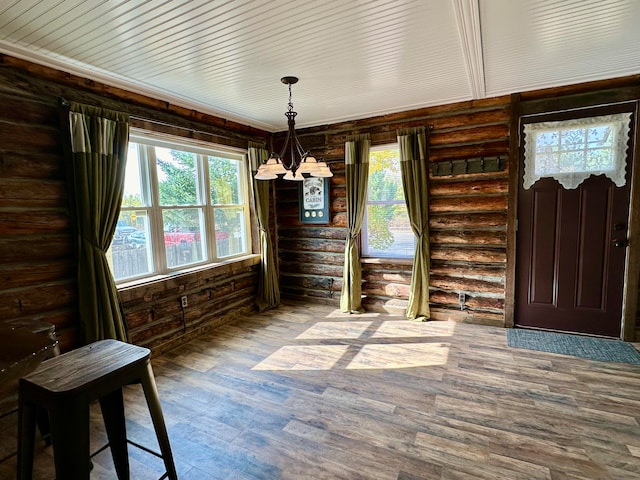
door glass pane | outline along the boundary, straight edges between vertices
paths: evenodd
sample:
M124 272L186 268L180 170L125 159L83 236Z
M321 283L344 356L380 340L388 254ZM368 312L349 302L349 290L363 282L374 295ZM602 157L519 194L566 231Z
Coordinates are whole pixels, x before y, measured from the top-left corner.
M525 144L523 187L528 190L538 179L545 177L555 178L566 189L575 189L590 176L604 175L609 178L619 187L626 185L626 165L631 113L621 113L612 115L557 121L524 124Z

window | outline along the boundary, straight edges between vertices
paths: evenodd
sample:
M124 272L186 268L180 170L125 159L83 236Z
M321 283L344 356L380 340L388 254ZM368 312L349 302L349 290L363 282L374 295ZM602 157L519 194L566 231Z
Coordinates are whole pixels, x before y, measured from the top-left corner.
M402 185L399 155L399 150L397 144L371 148L370 157L367 202L362 237L363 255L379 257L413 257L415 245L415 237L410 226Z
M129 145L122 207L111 247L111 265L116 282L167 273L196 265L209 263L249 253L251 248L250 239L246 158L244 154L197 143L189 143L132 132Z
M625 184L627 142L629 138L630 113L618 114L560 121L532 123L524 125L525 148L524 188L528 189L539 179L545 177L553 177L567 189L574 189L590 176L603 174L610 178L618 187Z

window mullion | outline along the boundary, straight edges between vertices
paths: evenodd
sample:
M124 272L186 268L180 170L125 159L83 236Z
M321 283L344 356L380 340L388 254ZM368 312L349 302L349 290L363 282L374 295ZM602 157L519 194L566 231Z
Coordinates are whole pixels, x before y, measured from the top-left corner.
M250 200L253 201L249 194L250 184L253 180L248 176L248 157L244 154L243 159L240 163L239 173L240 189L240 199L243 209L245 230L244 234L245 242L246 242L245 246L248 252L252 252L251 231L251 222L248 205Z
M204 198L202 198L205 230L204 234L206 250L206 254L209 260L216 260L215 243L215 237L213 215L211 204L211 186L209 172L209 163L208 156L204 155L200 155L200 159L202 168L201 182L200 182L202 194Z
M153 249L153 258L157 273L167 273L167 266L166 255L164 245L164 237L162 213L160 202L155 147L151 146L145 146L148 161L150 194L151 195L150 228L150 234L152 239Z

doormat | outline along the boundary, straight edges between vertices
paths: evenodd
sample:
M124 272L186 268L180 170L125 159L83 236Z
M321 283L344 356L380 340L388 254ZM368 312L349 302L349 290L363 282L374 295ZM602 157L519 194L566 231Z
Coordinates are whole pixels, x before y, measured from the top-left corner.
M631 344L618 340L542 331L510 328L507 331L507 338L509 347L526 349L573 356L600 361L640 364L640 352Z

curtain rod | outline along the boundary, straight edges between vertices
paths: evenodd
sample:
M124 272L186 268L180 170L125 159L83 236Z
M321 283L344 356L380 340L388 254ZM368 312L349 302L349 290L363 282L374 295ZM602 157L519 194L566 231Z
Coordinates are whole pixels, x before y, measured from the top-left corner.
M219 132L206 131L201 129L197 129L192 127L188 127L176 124L158 120L133 114L129 114L129 119L137 121L151 123L160 126L183 130L195 134L200 134L219 137L230 140L253 141L257 138L248 134L241 134L237 137L232 136ZM70 101L63 97L58 97L59 105L67 107L70 105ZM220 128L212 126L214 129Z
M160 126L183 130L195 134L200 134L219 137L231 140L255 140L256 137L249 134L240 133L238 137L230 136L220 132L210 131L179 125L146 117L130 114L130 119L138 121L151 123ZM212 126L212 128L221 128Z

